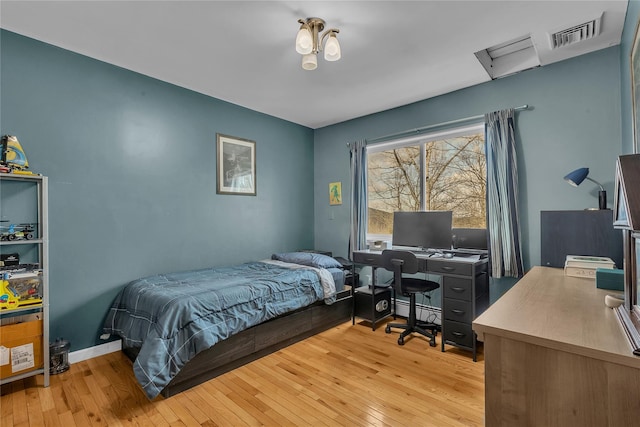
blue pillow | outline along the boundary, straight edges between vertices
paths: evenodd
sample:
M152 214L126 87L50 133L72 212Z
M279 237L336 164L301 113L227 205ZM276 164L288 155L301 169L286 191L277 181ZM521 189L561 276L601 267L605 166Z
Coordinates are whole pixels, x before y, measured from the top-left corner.
M285 253L273 254L271 258L277 260L290 263L294 263L319 268L342 268L342 265L335 259L326 255L308 252L291 252Z

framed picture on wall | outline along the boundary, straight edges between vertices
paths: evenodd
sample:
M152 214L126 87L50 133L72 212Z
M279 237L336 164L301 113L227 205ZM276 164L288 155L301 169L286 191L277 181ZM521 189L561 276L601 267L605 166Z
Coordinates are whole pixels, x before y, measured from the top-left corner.
M254 141L216 133L217 145L217 193L222 194L245 195L256 195L256 143Z
M342 205L342 182L329 182L329 205Z
M329 197L330 205L341 205L342 203L342 195L341 182L333 182L329 184Z
M633 114L633 126L634 148L635 153L640 153L640 145L638 141L640 129L640 117L638 109L640 108L640 34L638 30L640 26L640 20L637 26L630 58L631 70L632 98Z

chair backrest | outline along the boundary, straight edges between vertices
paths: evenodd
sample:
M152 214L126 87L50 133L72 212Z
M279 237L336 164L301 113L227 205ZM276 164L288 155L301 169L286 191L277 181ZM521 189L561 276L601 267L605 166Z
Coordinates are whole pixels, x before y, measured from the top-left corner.
M394 273L394 286L397 292L404 293L402 285L402 273L410 274L414 274L418 272L418 264L416 256L412 252L400 250L383 250L381 262L382 267Z

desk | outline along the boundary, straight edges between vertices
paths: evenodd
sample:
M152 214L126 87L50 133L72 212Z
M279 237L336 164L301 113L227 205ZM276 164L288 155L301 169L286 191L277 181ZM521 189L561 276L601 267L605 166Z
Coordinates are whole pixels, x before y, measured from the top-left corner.
M489 262L487 258L480 259L455 256L451 258L435 257L425 252L416 254L418 261L418 268L420 272L442 276L442 329L441 350L445 352L445 344L456 346L473 352L473 360L476 361L476 337L472 329L472 321L489 307L489 283L487 267ZM366 250L353 252L353 263L372 267L372 284L376 283L376 269L381 267L382 251Z
M638 406L640 399L640 358L632 355L632 351L613 310L605 307L604 298L610 291L597 288L593 280L581 278L565 277L561 268L535 267L472 323L480 341L484 341L485 381L485 414L486 426L621 426L640 425Z

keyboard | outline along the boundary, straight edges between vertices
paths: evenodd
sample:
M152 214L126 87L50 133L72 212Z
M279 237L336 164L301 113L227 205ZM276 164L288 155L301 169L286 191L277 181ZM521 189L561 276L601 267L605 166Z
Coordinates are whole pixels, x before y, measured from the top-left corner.
M440 253L444 251L442 250L424 248L409 246L399 246L395 245L390 249L397 250L402 250L411 252L417 254L427 254Z

